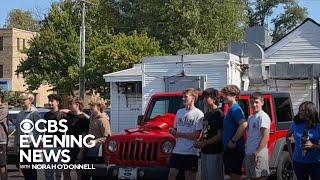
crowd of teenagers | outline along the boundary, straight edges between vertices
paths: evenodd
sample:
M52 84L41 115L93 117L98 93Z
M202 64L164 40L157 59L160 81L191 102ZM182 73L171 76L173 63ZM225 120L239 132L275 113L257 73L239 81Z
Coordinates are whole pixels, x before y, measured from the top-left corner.
M238 102L240 90L236 85L228 85L220 91L213 88L206 89L202 94L205 107L205 114L195 106L198 96L197 91L191 88L183 91L183 98L184 108L178 110L173 128L169 128L169 132L176 138L176 143L171 156L169 165L170 169L168 179L172 180L176 179L180 170L184 172L186 180L192 180L197 179L198 165L200 157L201 180L223 180L225 175L229 175L232 180L237 180L245 178L250 179L266 179L270 176L268 143L270 130L271 120L267 113L263 111L264 99L263 93L255 92L250 95L250 107L253 113L247 118ZM319 115L315 105L311 102L305 102L300 105L298 114L295 118L287 135L287 140L292 157L295 176L300 180L320 180L320 132ZM221 110L220 101L221 94L223 94L223 102L227 104L229 108L225 113ZM291 143L290 138L294 139L294 147L291 148Z
M198 169L199 157L201 162L201 180L224 179L224 175L229 175L232 180L243 179L243 166L245 170L245 176L250 179L266 179L270 174L269 166L268 143L271 120L267 113L263 112L264 98L260 92L255 92L250 95L250 107L253 113L247 118L238 102L240 91L236 85L229 85L220 91L212 88L206 89L202 94L205 107L205 114L194 105L198 98L197 91L191 88L183 91L183 98L184 108L177 110L174 127L169 129L169 133L176 137L176 143L171 156L169 165L170 169L168 179L172 180L176 178L180 170L185 173L185 179L196 179ZM90 134L95 136L96 147L91 149L81 148L70 148L70 164L90 163L90 151L98 151L101 146L111 134L109 118L104 111L106 103L102 98L95 96L89 102L91 113L90 117L83 112L83 102L77 97L69 98L69 109L61 109L61 96L52 93L48 98L50 109L44 116L44 120L57 120L66 119L68 128L67 134L76 136ZM300 105L298 113L295 117L287 135L288 149L293 161L293 169L298 180L306 180L310 178L313 180L320 179L320 129L319 116L316 106L311 102L305 102ZM3 180L7 179L7 152L8 136L8 106L5 100L5 95L0 92L0 175ZM30 92L22 95L21 101L23 109L19 112L14 123L17 128L17 139L22 133L19 127L22 120L29 119L34 122L42 117L33 105L34 97ZM45 170L45 180L71 179L70 170L56 170ZM37 180L37 171L31 169L21 169L26 180ZM220 94L224 94L224 102L229 107L228 112L223 112L220 105ZM81 172L77 171L77 179L88 179ZM24 161L20 165L30 165L33 163ZM44 149L58 151L59 147ZM290 139L294 139L294 147L291 147ZM63 134L57 132L52 135L62 136ZM32 135L37 136L39 132L33 131ZM247 137L243 138L246 131ZM49 164L55 162L43 162Z
M54 120L59 121L63 119L67 120L68 129L66 133L61 133L58 131L52 135L62 136L64 134L77 136L91 134L95 136L95 139L88 139L88 143L94 141L95 141L96 146L90 149L75 147L70 149L70 164L79 164L84 163L89 164L91 159L89 156L91 150L98 152L104 142L111 134L110 124L108 115L104 112L106 105L105 101L101 98L97 96L93 96L89 102L91 116L89 116L85 113L83 111L84 106L82 101L77 97L70 98L68 102L69 108L67 109L60 109L62 101L61 96L54 94L48 95L48 103L51 110L44 115L43 119L48 120ZM8 119L8 106L5 102L4 94L0 93L0 120L1 124L0 129L0 156L1 180L5 180L8 179L6 164L7 166L7 156L6 149L8 141L8 128L7 123ZM42 118L36 107L33 104L35 98L33 94L27 93L22 95L21 101L22 105L22 109L18 114L14 123L16 127L17 133L15 142L19 143L19 135L25 134L21 131L20 126L21 122L25 119L29 119L34 122ZM62 180L60 179L71 180L70 170L46 169L44 173L46 180ZM37 180L37 170L30 168L31 169L23 168L21 170L25 180ZM78 180L85 179L91 179L80 172L82 171L76 171L77 177ZM63 147L56 147L52 148L41 148L49 152L51 150L57 151ZM31 165L34 163L26 161L20 162L20 165ZM97 153L95 156L95 162L100 157L102 162L104 158ZM31 135L35 136L39 135L35 128L34 129ZM59 164L59 162L55 162L42 162L45 164ZM21 151L37 148L31 146L31 148L26 149L20 148Z

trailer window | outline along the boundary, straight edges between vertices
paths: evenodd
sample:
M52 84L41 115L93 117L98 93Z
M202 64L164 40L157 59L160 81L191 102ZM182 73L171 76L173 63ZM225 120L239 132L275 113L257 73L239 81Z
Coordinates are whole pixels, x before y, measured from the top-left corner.
M279 123L292 121L293 117L292 114L291 101L289 97L275 97L274 99L276 108L277 118L277 122Z

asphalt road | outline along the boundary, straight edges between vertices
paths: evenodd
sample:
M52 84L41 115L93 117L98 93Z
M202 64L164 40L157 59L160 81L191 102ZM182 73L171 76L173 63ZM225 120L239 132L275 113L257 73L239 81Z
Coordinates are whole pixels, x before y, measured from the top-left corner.
M11 180L23 180L25 179L21 176L19 176L19 172L16 166L11 164L10 164L7 166L8 170L8 179ZM44 171L42 170L38 170L38 180L45 180L44 173ZM76 175L74 171L73 170L71 177L72 180L76 180Z

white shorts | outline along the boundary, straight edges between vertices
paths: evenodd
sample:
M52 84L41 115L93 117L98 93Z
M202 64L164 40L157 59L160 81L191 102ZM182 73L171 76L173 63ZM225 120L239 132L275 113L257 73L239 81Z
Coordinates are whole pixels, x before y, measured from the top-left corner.
M252 155L246 155L244 160L244 164L246 172L247 177L250 178L268 177L270 174L269 166L268 155L264 155L260 154L262 155L258 155L256 164L254 161L254 156Z

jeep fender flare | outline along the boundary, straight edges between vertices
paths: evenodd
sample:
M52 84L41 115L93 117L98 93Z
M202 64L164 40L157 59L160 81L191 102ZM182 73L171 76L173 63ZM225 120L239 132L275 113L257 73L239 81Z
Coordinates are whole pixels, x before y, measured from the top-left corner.
M281 154L284 149L284 148L286 145L286 139L287 138L283 137L277 140L273 149L273 151L270 157L270 159L269 164L270 168L277 168L280 157Z

